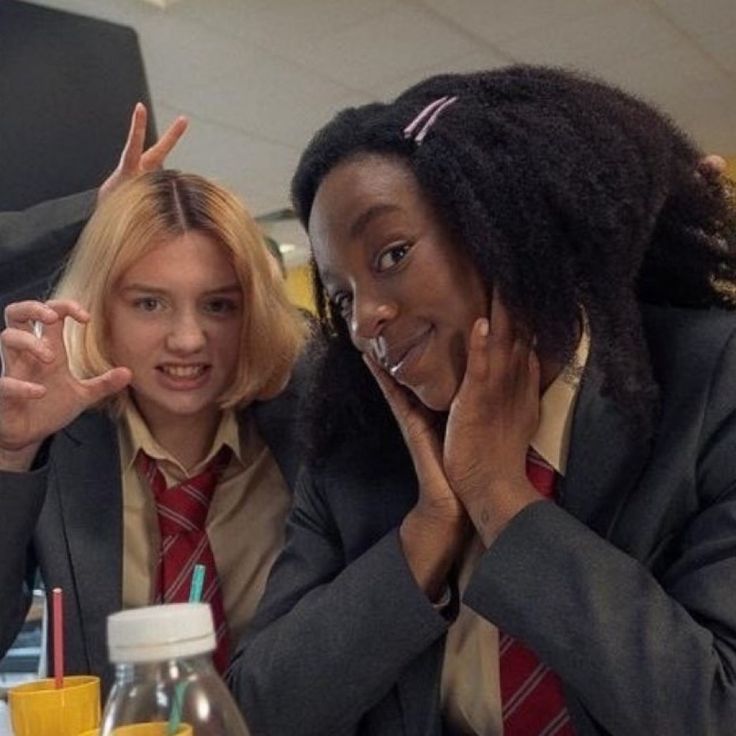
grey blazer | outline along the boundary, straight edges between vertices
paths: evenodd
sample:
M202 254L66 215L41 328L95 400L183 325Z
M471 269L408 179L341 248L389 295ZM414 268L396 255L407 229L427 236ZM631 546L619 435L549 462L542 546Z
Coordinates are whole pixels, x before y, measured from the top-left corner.
M625 423L618 409L600 391L600 376L595 369L595 341L575 412L568 468L558 504L539 502L517 515L482 557L464 595L464 604L529 645L562 679L575 730L579 736L734 736L736 725L736 315L722 312L647 308L645 319L652 365L662 393L661 411L652 441L644 443ZM400 550L397 527L416 499L416 483L409 468L392 468L390 458L373 457L368 468L349 448L318 472L300 478L288 527L286 547L272 571L263 600L230 670L230 681L254 734L277 736L361 734L433 736L449 732L439 710L439 683L447 621L416 586Z
M48 590L59 585L65 592L65 650L68 673L91 673L101 675L105 694L111 684L112 668L108 665L106 643L106 617L122 607L122 499L119 453L115 424L105 415L97 412L87 412L53 437L42 450L36 464L40 466L28 473L0 472L0 656L7 650L21 626L29 604L31 587L38 569ZM277 399L253 404L251 409L262 437L271 450L289 486L293 484L299 458L293 450L295 405L298 399L296 388L290 385Z
M41 298L45 296L94 208L96 192L87 192L43 203L19 212L0 213L0 308L11 302L29 298Z

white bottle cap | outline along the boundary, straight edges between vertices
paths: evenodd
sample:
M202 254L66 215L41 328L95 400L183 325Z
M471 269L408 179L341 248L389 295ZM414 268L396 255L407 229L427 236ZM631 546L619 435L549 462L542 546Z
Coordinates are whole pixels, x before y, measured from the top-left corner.
M211 609L208 603L174 603L126 610L109 616L107 626L109 657L112 663L132 663L158 661L197 655L213 651L216 645Z

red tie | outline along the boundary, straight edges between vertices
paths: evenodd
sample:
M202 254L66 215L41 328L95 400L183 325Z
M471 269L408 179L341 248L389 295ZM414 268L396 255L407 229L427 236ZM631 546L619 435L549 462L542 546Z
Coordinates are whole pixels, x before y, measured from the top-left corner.
M560 680L552 671L538 660L534 653L512 637L501 632L499 643L500 669L500 682L504 736L575 736L565 703ZM527 475L534 487L546 498L552 499L554 493L555 479L555 470L530 449L527 459Z
M199 563L205 567L202 600L211 606L216 634L217 646L212 660L220 673L224 673L229 663L228 629L217 570L205 526L208 511L219 477L230 460L230 449L224 446L199 474L167 489L165 479L155 460L142 451L137 454L137 470L148 483L155 497L161 541L157 572L156 603L185 602L189 600L190 587L194 566Z

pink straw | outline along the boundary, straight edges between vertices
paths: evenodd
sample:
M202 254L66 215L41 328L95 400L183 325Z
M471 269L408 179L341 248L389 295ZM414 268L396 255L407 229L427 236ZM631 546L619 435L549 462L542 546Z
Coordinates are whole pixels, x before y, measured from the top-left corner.
M54 588L52 591L52 609L53 631L53 657L54 683L55 689L63 688L64 666L64 650L63 627L63 605L62 592L61 588Z

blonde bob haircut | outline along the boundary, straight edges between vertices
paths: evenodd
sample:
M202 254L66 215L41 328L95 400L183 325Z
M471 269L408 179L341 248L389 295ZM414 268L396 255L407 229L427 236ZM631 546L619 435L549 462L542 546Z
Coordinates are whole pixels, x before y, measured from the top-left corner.
M281 280L274 277L264 239L258 226L240 201L232 194L218 185L198 175L165 170L140 175L109 195L93 214L73 252L55 294L57 298L75 299L89 311L91 319L87 327L67 319L65 338L71 372L81 378L96 376L113 367L108 344L107 296L112 293L122 275L131 265L158 245L194 230L207 235L221 245L234 269L243 293L243 323L239 346L239 359L233 383L218 400L221 408L242 406L252 401L271 398L281 391L289 379L292 367L305 341L307 330L303 316L288 300ZM128 391L107 402L114 412L121 412L128 399Z

